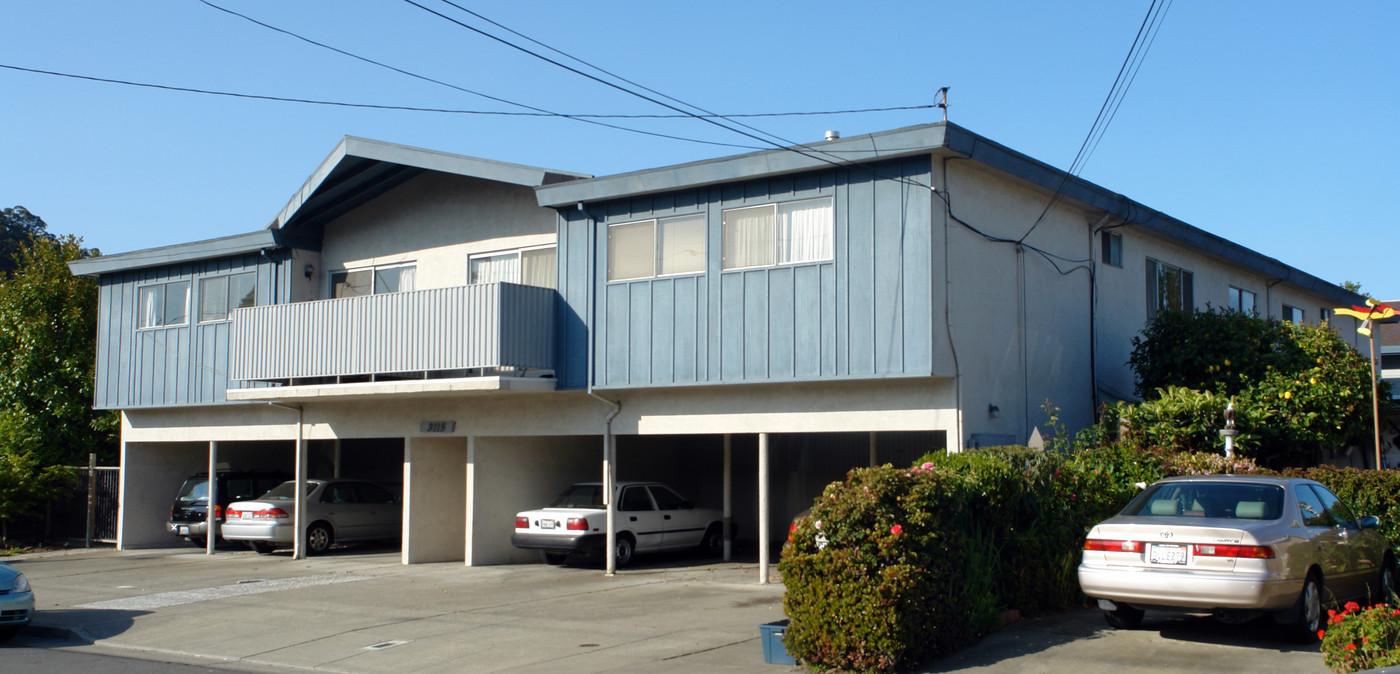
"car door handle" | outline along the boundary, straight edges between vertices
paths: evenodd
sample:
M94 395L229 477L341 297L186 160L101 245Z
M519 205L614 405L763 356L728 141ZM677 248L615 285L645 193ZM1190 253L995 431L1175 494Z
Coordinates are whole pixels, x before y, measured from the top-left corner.
M635 516L630 516L628 520L634 522L637 521L637 517Z
M668 514L669 515L664 515L663 518L665 520L670 520L671 518L672 517Z

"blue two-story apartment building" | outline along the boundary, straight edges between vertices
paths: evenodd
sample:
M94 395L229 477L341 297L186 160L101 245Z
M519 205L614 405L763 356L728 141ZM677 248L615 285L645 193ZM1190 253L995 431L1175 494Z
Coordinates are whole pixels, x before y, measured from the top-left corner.
M1339 287L1027 157L955 125L942 123L598 178L346 138L266 228L244 235L100 257L70 264L101 283L96 407L122 411L121 548L176 544L164 527L170 496L187 474L213 466L282 468L312 477L361 477L393 485L403 493L403 560L498 564L535 559L509 544L514 512L540 506L570 482L609 478L663 480L703 506L723 507L734 523L735 544L758 550L761 566L790 518L854 465L910 461L928 452L1027 441L1053 404L1071 428L1089 425L1099 402L1131 397L1130 340L1158 310L1215 305L1312 322L1359 298Z

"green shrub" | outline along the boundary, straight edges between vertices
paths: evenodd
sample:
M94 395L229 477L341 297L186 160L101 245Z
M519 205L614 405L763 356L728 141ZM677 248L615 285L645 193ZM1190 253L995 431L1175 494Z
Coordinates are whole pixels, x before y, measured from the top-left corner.
M1364 609L1354 602L1348 602L1341 612L1330 610L1326 630L1322 637L1320 648L1324 655L1324 663L1335 672L1343 673L1384 668L1400 665L1400 609L1383 604Z

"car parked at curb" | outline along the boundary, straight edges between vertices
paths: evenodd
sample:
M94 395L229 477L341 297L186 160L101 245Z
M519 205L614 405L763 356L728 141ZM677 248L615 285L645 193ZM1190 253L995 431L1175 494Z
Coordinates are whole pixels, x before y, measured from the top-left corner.
M202 547L206 545L208 522L209 483L208 471L193 474L183 482L175 497L166 526L167 531L195 545ZM236 501L250 499L266 492L292 476L284 471L258 470L216 470L216 480L217 502L214 507L215 533L217 541L226 506Z
M634 554L677 549L698 548L711 555L719 555L723 550L723 518L720 511L698 507L665 485L653 482L620 482L616 485L615 544L615 564L620 568L631 562ZM606 508L603 497L603 485L599 482L573 484L545 508L521 512L516 515L512 544L517 548L539 550L547 564L561 564L573 553L599 552L605 549Z
M1078 576L1083 593L1096 601L1114 628L1135 628L1147 609L1207 611L1229 622L1269 615L1299 641L1312 642L1325 627L1324 607L1347 601L1388 601L1397 590L1396 560L1390 544L1379 532L1377 517L1359 517L1324 485L1307 479L1220 475L1163 479L1147 488L1117 515L1092 527L1086 538Z
M368 481L344 479L308 479L306 483L306 547L309 554L322 554L334 544L395 539L402 538L402 506L400 500L384 487ZM259 553L269 553L278 547L294 545L295 481L286 481L256 499L232 503L227 509L222 531L225 539L243 541Z
M21 628L31 623L35 610L35 597L25 575L10 564L0 562L0 641L7 641L13 638Z

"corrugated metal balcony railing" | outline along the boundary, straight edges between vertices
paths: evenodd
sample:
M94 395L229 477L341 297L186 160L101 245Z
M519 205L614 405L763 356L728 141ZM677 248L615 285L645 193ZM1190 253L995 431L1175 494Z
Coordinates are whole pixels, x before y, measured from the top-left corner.
M475 285L236 309L232 317L230 370L232 379L270 381L348 377L486 369L552 370L556 290L510 283L492 283Z

